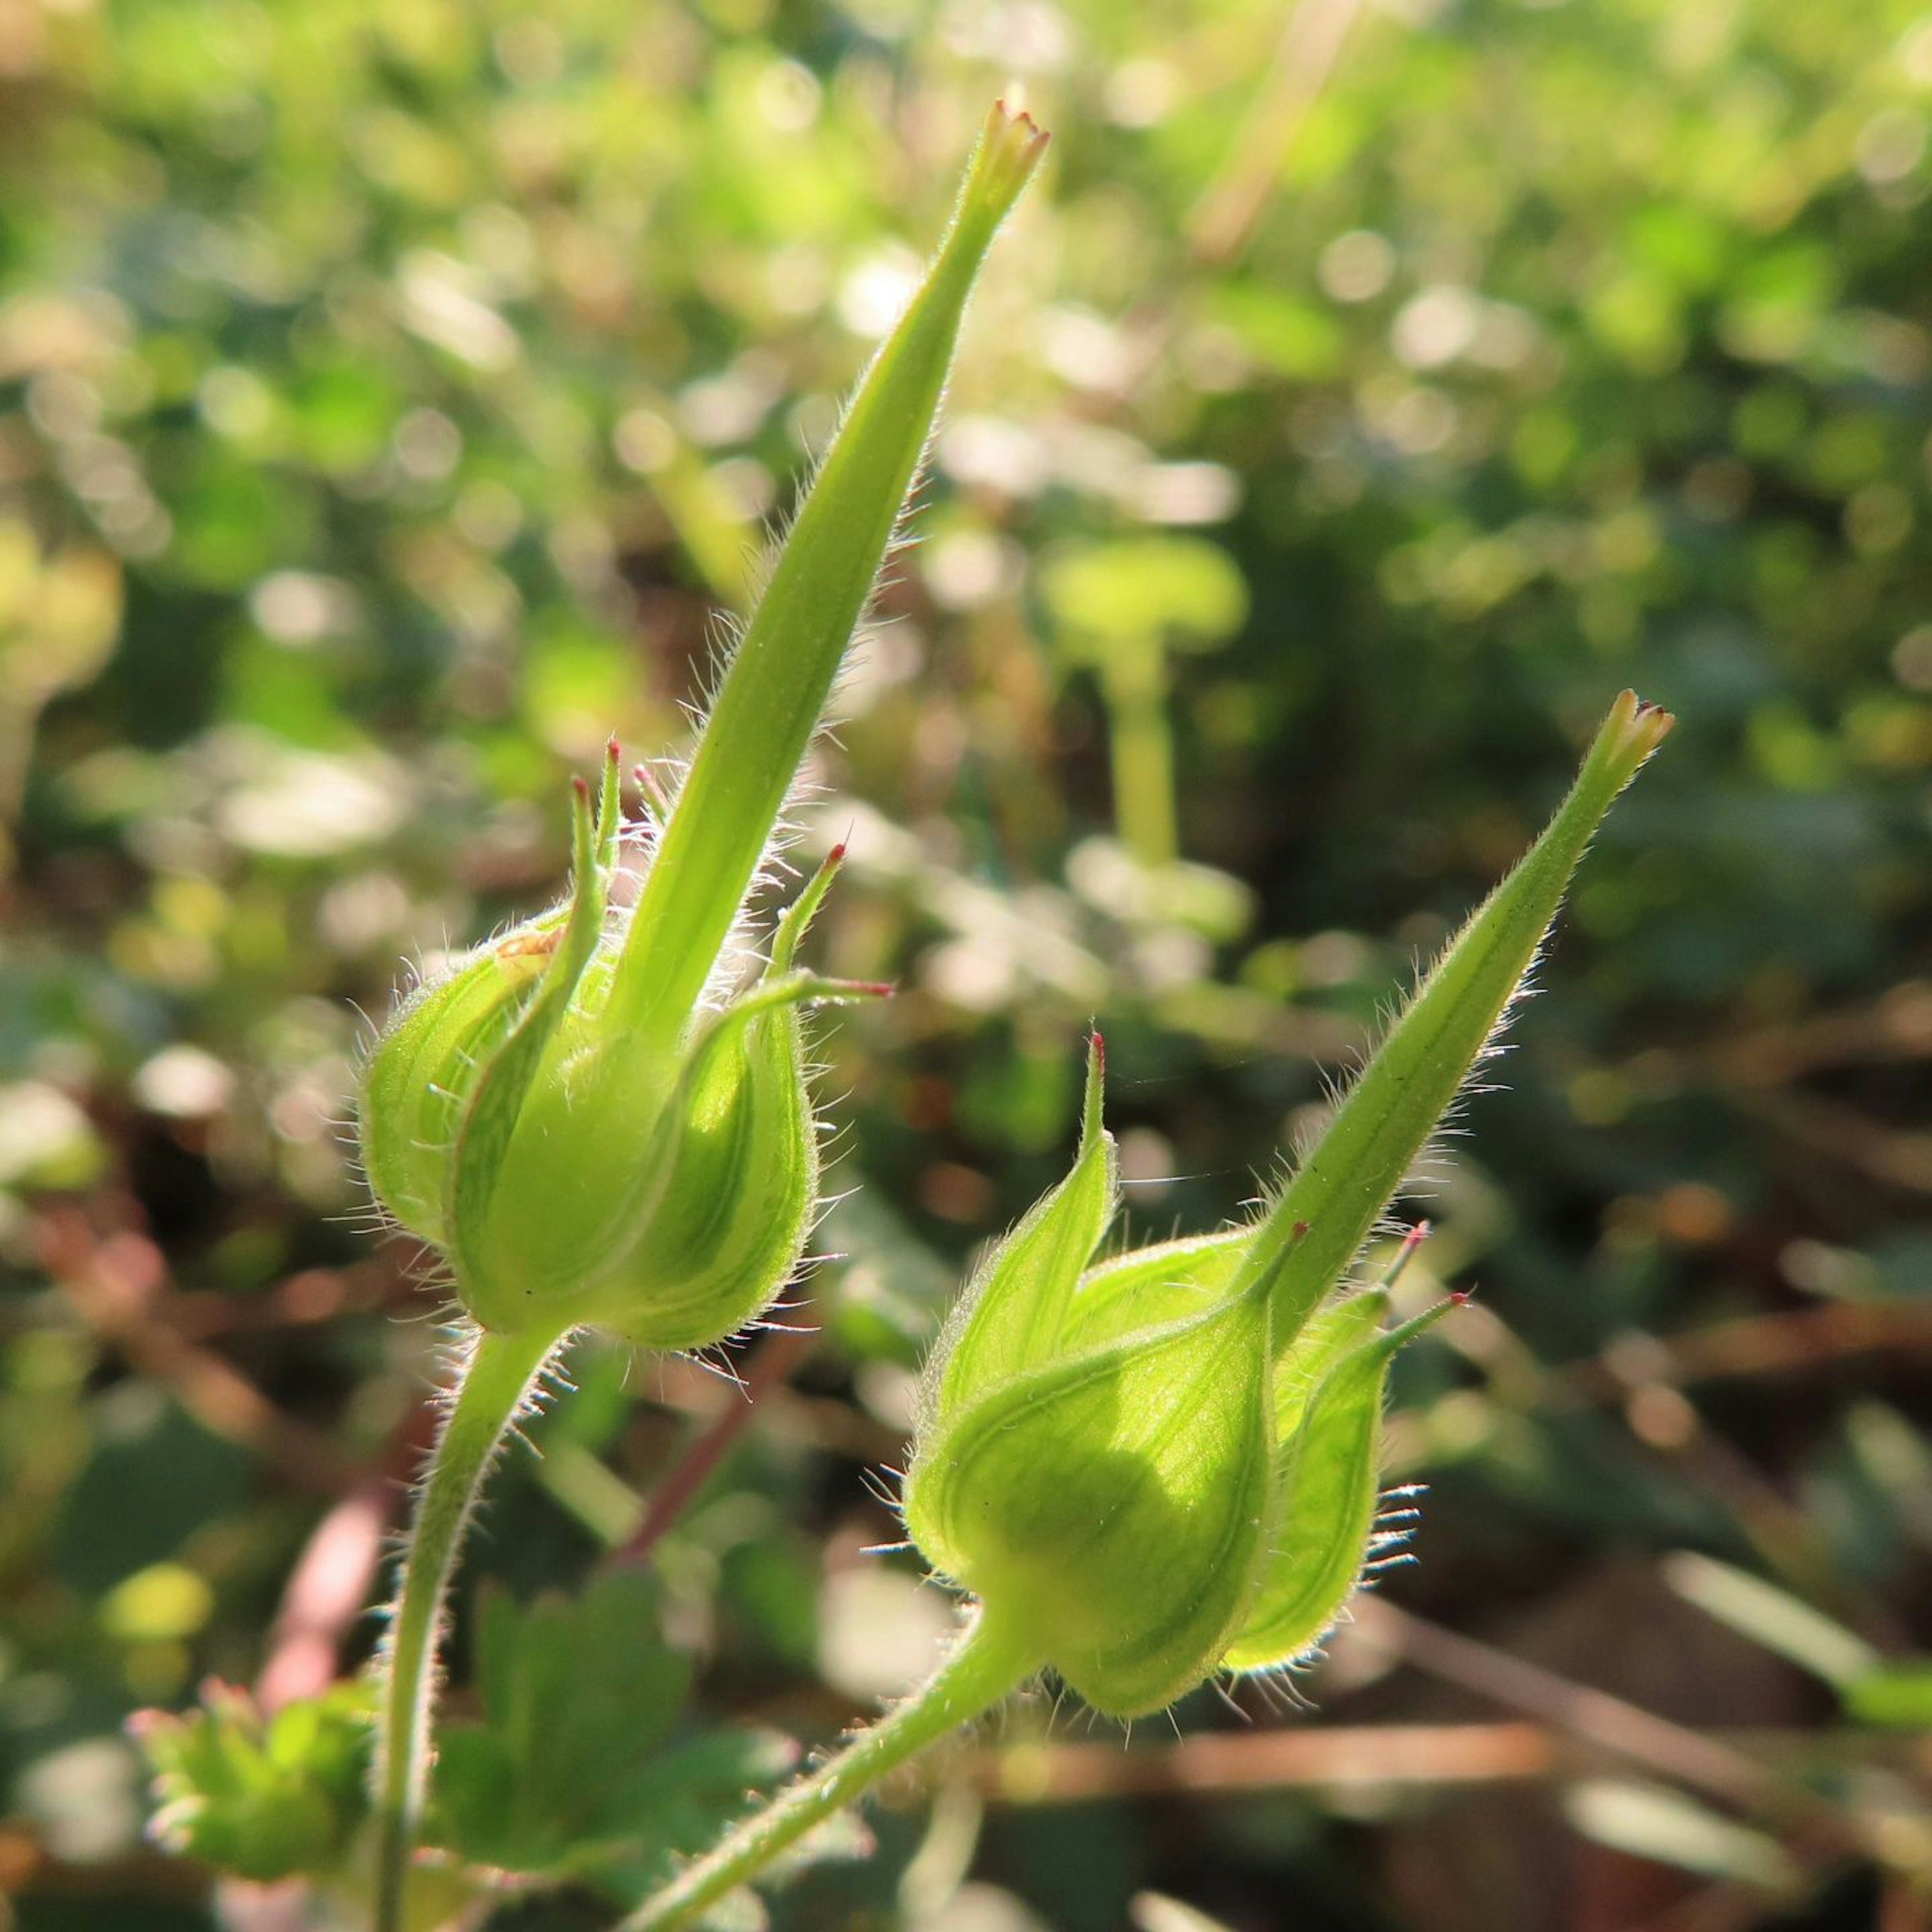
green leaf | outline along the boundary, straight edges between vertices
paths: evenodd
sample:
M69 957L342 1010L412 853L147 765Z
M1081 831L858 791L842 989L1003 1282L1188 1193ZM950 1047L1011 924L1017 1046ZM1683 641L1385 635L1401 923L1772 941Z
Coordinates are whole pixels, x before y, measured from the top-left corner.
M1858 1722L1883 1729L1932 1731L1932 1660L1909 1659L1879 1664L1842 1687L1847 1712Z
M1773 1893L1794 1890L1804 1882L1804 1870L1774 1838L1730 1820L1682 1792L1636 1780L1600 1779L1580 1783L1568 1793L1564 1807L1576 1830L1590 1839L1628 1854L1724 1881L1754 1885Z
M440 1744L429 1835L471 1861L528 1872L554 1874L581 1868L587 1848L620 1840L631 1851L650 1820L640 1796L657 1772L658 1754L681 1719L692 1677L688 1660L658 1637L656 1584L646 1573L622 1568L598 1577L574 1600L550 1595L520 1606L502 1592L487 1592L479 1608L476 1678L483 1717L478 1723L449 1726Z
M1220 643L1246 620L1249 596L1240 571L1220 547L1198 538L1160 534L1069 549L1050 560L1042 574L1046 600L1076 658L1097 662L1121 641L1157 639L1171 646L1198 648Z

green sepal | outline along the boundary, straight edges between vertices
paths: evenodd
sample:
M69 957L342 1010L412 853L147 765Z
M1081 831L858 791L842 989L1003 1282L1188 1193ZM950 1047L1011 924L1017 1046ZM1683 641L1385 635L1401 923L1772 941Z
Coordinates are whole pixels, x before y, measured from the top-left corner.
M568 901L466 956L448 975L419 986L406 1000L374 1048L362 1076L357 1110L358 1150L365 1178L383 1208L410 1233L435 1246L446 1244L448 1178L458 1132L472 1089L534 995L570 910Z
M740 1328L772 1300L794 1272L808 1233L818 1191L817 1132L808 1095L800 1006L826 983L798 974L777 984L783 999L748 998L718 1016L692 1052L640 1167L655 1183L628 1227L624 1251L586 1292L581 1318L644 1346L668 1350L700 1348Z
M922 1446L906 1483L908 1530L930 1561L985 1599L1096 1710L1125 1718L1161 1708L1214 1670L1249 1597L1268 1535L1274 1444L1266 1298L1250 1294L1186 1320L1016 1376L940 1426Z
M1279 1667L1306 1657L1334 1625L1361 1580L1373 1538L1379 1498L1379 1446L1388 1366L1400 1349L1455 1304L1445 1301L1395 1328L1377 1333L1389 1298L1378 1288L1350 1298L1316 1315L1282 1366L1275 1413L1292 1431L1280 1438L1274 1484L1276 1519L1255 1593L1222 1661L1240 1672Z
M506 1330L553 1318L549 1300L530 1280L502 1280L492 1225L508 1206L516 1218L542 1217L548 1204L540 1200L506 1202L500 1197L506 1165L526 1106L574 1000L577 999L602 941L620 816L619 752L614 742L608 751L595 818L580 779L572 801L573 887L566 917L542 978L521 1003L508 1036L476 1072L468 1090L452 1159L446 1166L446 1247L470 1310L488 1327Z
M620 823L616 749L610 750L594 828L580 792L574 802L572 890L561 903L470 953L446 975L418 988L404 1004L376 1045L362 1075L357 1112L358 1144L366 1179L382 1206L411 1234L446 1250L457 1245L464 1212L488 1193L542 1054L600 938Z
M1197 1316L1224 1300L1254 1232L1250 1227L1237 1227L1204 1236L1178 1240L1114 1256L1090 1268L1082 1278L1069 1308L1060 1340L1065 1353L1082 1352L1139 1332Z
M928 1366L924 1403L940 1421L1028 1370L1052 1362L1058 1354L1082 1276L1118 1208L1118 1165L1114 1143L1102 1123L1105 1048L1097 1034L1090 1041L1079 1151L1068 1177L1040 1201L988 1256L958 1300Z
M651 1183L627 1227L626 1244L588 1290L579 1318L653 1349L703 1347L748 1322L781 1292L799 1266L818 1201L820 1162L806 1060L802 1009L878 997L886 988L827 978L792 968L795 952L843 856L836 849L778 923L766 971L757 983L712 1019L688 1052L678 1086L663 1112L640 1172Z

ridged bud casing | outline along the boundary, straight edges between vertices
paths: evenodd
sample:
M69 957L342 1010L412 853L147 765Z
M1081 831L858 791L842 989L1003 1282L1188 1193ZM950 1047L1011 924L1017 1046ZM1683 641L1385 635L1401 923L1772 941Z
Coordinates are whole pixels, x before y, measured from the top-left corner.
M785 798L871 594L931 435L966 305L990 243L1038 164L1046 138L1027 118L994 106L968 165L949 227L920 287L860 381L736 648L629 913L608 908L617 836L615 754L596 822L579 795L573 892L563 905L473 953L406 1002L373 1053L362 1088L358 1128L367 1178L398 1222L444 1252L459 1298L484 1328L508 1334L596 1324L656 1348L696 1348L724 1339L762 1309L796 1268L817 1207L816 1131L806 1091L798 1009L866 992L793 971L790 952L824 878L779 932L765 978L718 1009L719 966L768 861Z
M982 1267L928 1369L924 1412L904 1496L909 1532L933 1564L980 1596L1096 1710L1123 1718L1161 1708L1226 1666L1249 1669L1291 1661L1318 1643L1358 1580L1373 1531L1382 1367L1414 1328L1380 1333L1386 1298L1371 1293L1336 1300L1283 1352L1272 1348L1268 1296L1229 1292L1254 1230L1168 1245L1088 1266L1116 1204L1111 1144L1100 1124L1100 1054L1090 1061L1086 1126L1074 1171Z
M611 1024L608 986L622 922L607 904L618 841L618 781L614 750L595 823L579 793L572 896L565 904L482 949L406 1002L370 1057L358 1114L364 1168L380 1200L406 1228L443 1250L464 1305L486 1328L506 1334L594 1324L656 1348L698 1348L736 1330L770 1302L796 1268L816 1205L819 1166L799 1012L802 1005L866 992L794 970L794 952L836 866L829 860L780 923L764 976L701 1024L670 1068L655 1068L634 1053L632 1036Z
M1508 1012L1597 824L1670 727L1669 716L1625 693L1611 710L1570 793L1535 846L1479 910L1424 982L1299 1170L1252 1226L1090 1264L1116 1204L1114 1155L1101 1122L1100 1043L1090 1058L1082 1147L1071 1174L989 1256L956 1310L928 1366L904 1508L910 1534L935 1567L966 1587L1097 1710L1126 1718L1161 1707L1220 1670L1261 1670L1291 1664L1317 1647L1370 1565L1376 1546L1380 1424L1388 1366L1399 1349L1451 1304L1388 1328L1386 1292L1340 1288L1390 1198Z

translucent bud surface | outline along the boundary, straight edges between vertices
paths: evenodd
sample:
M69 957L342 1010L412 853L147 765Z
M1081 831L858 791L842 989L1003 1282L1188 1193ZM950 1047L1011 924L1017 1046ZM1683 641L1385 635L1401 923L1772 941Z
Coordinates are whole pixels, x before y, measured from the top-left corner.
M992 1254L964 1296L930 1364L904 1509L910 1534L935 1567L970 1590L1097 1710L1124 1718L1160 1708L1218 1671L1276 1669L1309 1655L1335 1623L1377 1548L1381 1422L1388 1366L1400 1349L1452 1304L1390 1328L1387 1293L1347 1280L1376 1220L1507 1014L1596 825L1672 722L1625 693L1604 724L1571 791L1534 848L1476 914L1419 989L1299 1170L1250 1226L1093 1263L1117 1203L1113 1154L1101 1122L1100 1043L1090 1059L1082 1148L1071 1174Z

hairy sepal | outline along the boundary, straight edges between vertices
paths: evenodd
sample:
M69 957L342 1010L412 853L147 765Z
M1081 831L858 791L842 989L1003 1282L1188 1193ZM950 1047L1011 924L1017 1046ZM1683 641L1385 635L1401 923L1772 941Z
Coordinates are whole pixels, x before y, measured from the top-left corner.
M1194 1317L1016 1377L944 1427L908 1478L905 1510L909 1532L931 1560L993 1606L1096 1711L1125 1718L1162 1707L1211 1674L1251 1592L1268 1530L1273 1443L1267 1399L1268 1308L1265 1299L1250 1295Z
M1097 1036L1090 1042L1079 1150L1072 1170L987 1256L960 1299L928 1366L926 1406L936 1414L952 1414L1023 1372L1052 1361L1058 1352L1082 1274L1118 1208L1118 1159L1114 1142L1101 1121L1105 1050Z
M1393 1330L1378 1332L1388 1304L1386 1294L1372 1289L1334 1306L1307 1324L1300 1345L1286 1359L1276 1394L1277 1441L1273 1533L1254 1593L1222 1662L1237 1672L1277 1668L1305 1658L1332 1628L1361 1580L1374 1533L1379 1492L1379 1446L1388 1370L1396 1352L1453 1304L1446 1303Z

